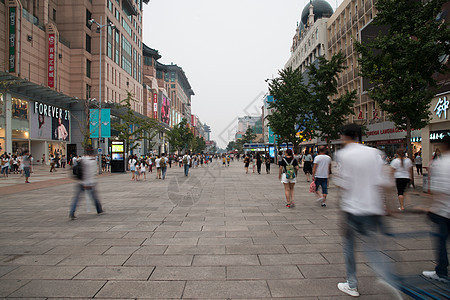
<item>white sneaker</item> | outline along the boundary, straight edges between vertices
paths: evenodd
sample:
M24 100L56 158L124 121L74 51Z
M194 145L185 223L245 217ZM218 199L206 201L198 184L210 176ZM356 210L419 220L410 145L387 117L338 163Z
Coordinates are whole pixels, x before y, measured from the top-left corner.
M338 289L347 294L354 297L359 297L360 294L359 293L357 289L358 288L350 288L348 282L344 282L346 283L338 283L337 288L338 286Z
M449 283L450 281L447 279L443 277L441 277L434 271L424 271L423 270L422 275L430 279L436 280L445 283Z

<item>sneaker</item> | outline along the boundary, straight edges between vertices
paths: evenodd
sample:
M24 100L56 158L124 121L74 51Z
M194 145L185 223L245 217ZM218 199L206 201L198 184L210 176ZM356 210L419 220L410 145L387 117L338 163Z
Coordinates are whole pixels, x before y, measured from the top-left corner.
M430 279L436 280L445 283L450 283L450 280L447 279L438 275L435 271L424 271L423 270L422 275Z
M72 220L74 220L78 218L74 215L69 215L69 218Z
M326 207L326 205L327 204L323 203L322 202L321 207Z
M347 294L354 297L359 297L360 294L359 293L357 289L358 288L350 288L348 282L344 282L346 283L338 283L337 288L338 286L338 289Z

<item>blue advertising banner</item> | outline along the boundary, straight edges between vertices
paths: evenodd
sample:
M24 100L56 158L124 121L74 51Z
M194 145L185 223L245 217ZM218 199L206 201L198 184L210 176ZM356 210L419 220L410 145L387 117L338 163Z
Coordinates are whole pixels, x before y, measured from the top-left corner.
M101 137L104 138L110 138L111 136L111 124L110 109L102 109L101 112L101 120L102 124L101 131ZM98 130L99 128L99 110L97 109L90 109L90 137L93 138L98 138L99 136Z

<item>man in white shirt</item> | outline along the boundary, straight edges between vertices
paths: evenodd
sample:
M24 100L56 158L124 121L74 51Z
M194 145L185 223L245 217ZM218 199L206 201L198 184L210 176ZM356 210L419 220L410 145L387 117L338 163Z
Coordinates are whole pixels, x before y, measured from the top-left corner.
M188 176L189 172L189 170L191 159L190 155L187 153L183 156L182 160L182 164L183 162L185 176Z
M77 162L81 165L81 182L77 186L75 194L71 206L69 216L72 220L76 219L75 213L76 209L80 196L84 191L88 191L90 193L93 200L96 208L97 214L101 214L104 212L101 204L98 198L96 191L96 182L97 166L96 157L92 155L82 156L81 161Z
M386 277L390 274L388 270L389 266L381 252L376 250L377 237L376 232L382 225L382 217L385 213L382 191L382 187L388 186L389 182L383 172L383 161L379 150L355 143L361 136L361 127L355 124L350 124L343 127L343 132L341 137L346 147L337 153L338 175L335 181L342 191L341 204L341 209L344 213L345 223L343 242L344 252L347 274L347 282L338 284L338 289L347 294L356 297L360 295L357 288L356 265L354 250L354 241L357 233L365 236L366 243L362 246L370 247L370 251L365 251L366 256L370 256L370 261L378 263L371 266L376 272Z
M312 176L315 182L316 186L316 194L318 197L317 201L320 202L322 207L326 207L326 200L328 192L328 178L331 171L331 159L326 153L326 146L319 146L319 154L314 158L314 162ZM321 185L322 189L322 194L318 190Z
M156 168L157 170L156 179L161 179L161 170L160 163L161 159L159 155L157 155L155 161Z

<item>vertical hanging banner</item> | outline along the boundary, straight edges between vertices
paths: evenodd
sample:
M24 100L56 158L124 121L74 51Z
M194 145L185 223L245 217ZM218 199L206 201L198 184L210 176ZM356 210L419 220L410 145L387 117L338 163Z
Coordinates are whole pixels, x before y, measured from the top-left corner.
M158 101L157 96L158 96L156 92L153 95L153 118L156 120L158 120Z
M53 88L55 87L55 34L49 34L48 39L48 87Z
M110 138L111 136L111 126L110 119L111 121L110 113L110 109L102 109L101 112L101 121L102 125L101 130L101 137L104 138ZM90 109L90 137L93 138L98 138L99 136L99 110L97 109Z
M8 68L10 73L15 73L16 69L16 19L16 7L10 7L9 12L9 68Z

